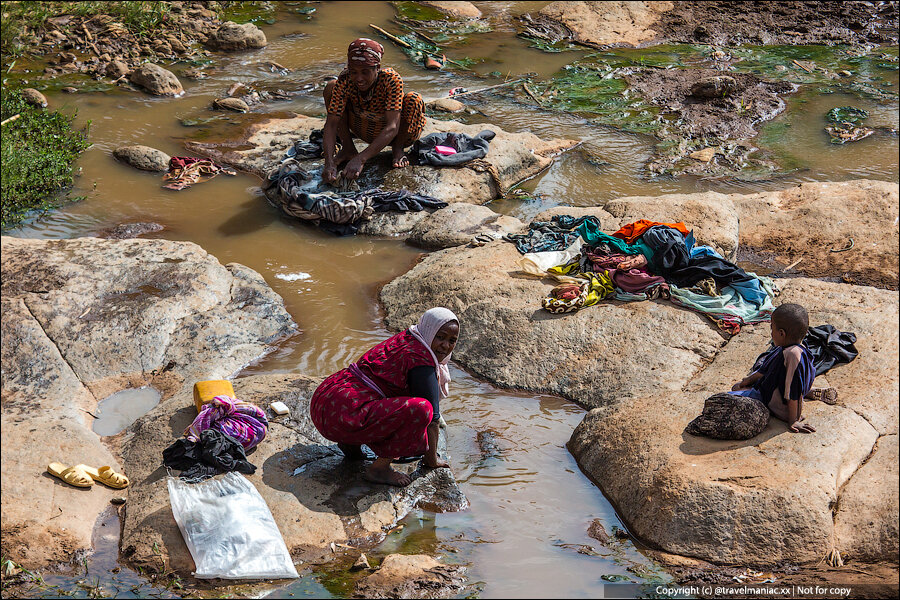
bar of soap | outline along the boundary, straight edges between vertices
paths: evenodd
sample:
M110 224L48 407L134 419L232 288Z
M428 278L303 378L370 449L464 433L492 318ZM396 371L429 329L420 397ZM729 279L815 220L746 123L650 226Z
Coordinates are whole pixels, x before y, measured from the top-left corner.
M278 415L288 414L290 411L287 405L280 401L277 401L270 404L270 408Z

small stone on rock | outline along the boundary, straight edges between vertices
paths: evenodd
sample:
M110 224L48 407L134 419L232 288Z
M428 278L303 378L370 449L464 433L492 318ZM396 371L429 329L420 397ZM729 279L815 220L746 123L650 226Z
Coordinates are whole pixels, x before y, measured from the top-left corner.
M703 162L710 162L717 152L717 149L713 147L709 147L694 152L689 155L689 157L695 160Z
M37 90L32 88L26 88L21 91L24 101L32 106L46 107L48 103L45 96Z
M371 567L369 563L365 554L361 554L354 564L351 567L350 571L356 571L361 570L370 569Z
M435 110L452 113L456 113L465 110L465 105L460 101L450 98L440 98L429 103L429 107Z
M243 100L236 98L222 98L214 101L214 106L217 108L230 110L238 112L249 112L249 105Z
M112 504L119 505L125 504L127 500L125 497L117 496L112 498L111 497L110 501Z

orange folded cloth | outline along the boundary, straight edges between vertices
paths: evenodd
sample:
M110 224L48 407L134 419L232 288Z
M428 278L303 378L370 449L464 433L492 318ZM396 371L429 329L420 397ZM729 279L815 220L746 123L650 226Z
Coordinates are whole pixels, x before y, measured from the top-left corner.
M662 225L674 228L686 236L689 232L683 222L673 223L668 223L656 222L645 219L642 219L622 227L611 235L617 238L624 239L627 243L631 244L638 238L648 229L653 226Z

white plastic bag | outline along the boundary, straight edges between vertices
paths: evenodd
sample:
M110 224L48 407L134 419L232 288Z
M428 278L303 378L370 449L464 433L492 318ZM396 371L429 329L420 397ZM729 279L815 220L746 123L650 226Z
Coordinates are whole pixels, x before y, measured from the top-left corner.
M167 483L173 514L196 565L195 578L251 579L270 579L297 578L298 574L282 537L267 505L252 483L239 473L229 472L224 477L210 479L201 483L189 484L173 477L168 478Z

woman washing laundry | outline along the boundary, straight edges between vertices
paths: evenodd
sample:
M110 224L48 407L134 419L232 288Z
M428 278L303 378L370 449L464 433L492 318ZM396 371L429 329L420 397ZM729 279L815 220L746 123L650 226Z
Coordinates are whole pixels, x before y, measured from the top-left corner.
M425 124L425 105L420 95L414 92L404 93L403 80L394 69L380 67L384 49L378 42L361 37L349 45L347 67L336 80L328 83L324 91L327 114L323 138L325 160L322 178L328 184L337 180L338 169L344 162L343 173L346 179L353 180L359 176L366 163L388 145L392 147L392 166L396 168L410 165L403 151L420 137ZM352 140L355 135L369 144L363 151L358 152ZM339 138L341 149L335 156L336 143Z
M448 395L450 378L448 364L459 335L459 320L449 309L438 307L425 312L417 324L370 349L356 362L329 377L317 388L310 402L311 420L324 437L336 443L348 460L361 460L365 458L360 445L365 444L378 455L365 474L365 478L371 482L400 486L408 485L412 479L407 475L393 470L389 464L398 457L424 454L425 466L432 468L448 467L437 455L440 412L439 399Z

